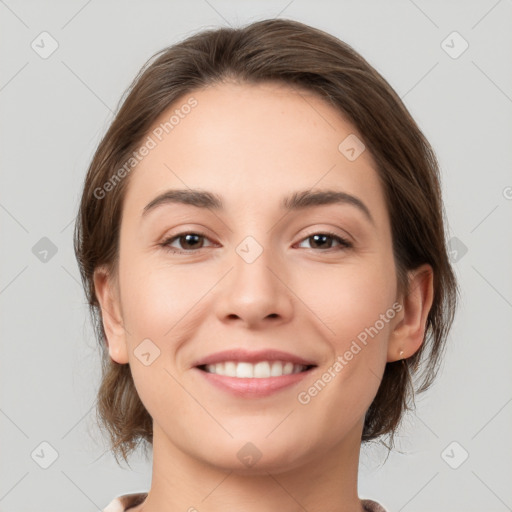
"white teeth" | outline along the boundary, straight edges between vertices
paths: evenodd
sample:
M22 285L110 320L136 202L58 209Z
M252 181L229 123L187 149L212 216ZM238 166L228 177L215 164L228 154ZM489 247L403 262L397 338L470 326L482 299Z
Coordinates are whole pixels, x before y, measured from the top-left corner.
M286 362L283 367L283 374L285 375L292 374L294 366L293 363L289 362Z
M230 361L226 362L225 361L225 366L224 375L227 376L232 377L236 377L237 372L236 367L237 366L235 362Z
M272 361L271 375L272 377L277 376L281 376L283 373L283 366L281 362L279 361L274 361L273 363Z
M266 378L270 377L270 365L268 362L264 361L263 362L259 362L255 365L254 366L253 372L253 376L257 378Z
M253 376L253 366L251 363L241 362L237 364L236 369L236 377L239 378L252 378Z
M274 361L262 361L255 364L244 362L227 361L220 363L205 365L206 372L217 374L224 376L242 378L263 378L276 377L298 373L306 369L306 366L290 362Z

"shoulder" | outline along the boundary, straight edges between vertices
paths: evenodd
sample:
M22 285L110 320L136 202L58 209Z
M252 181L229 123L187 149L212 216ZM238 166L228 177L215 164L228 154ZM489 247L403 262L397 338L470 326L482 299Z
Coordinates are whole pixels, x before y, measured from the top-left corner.
M104 508L102 512L124 512L142 503L146 498L148 493L144 492L140 493L134 493L121 495L116 497Z
M361 503L365 511L366 512L388 512L383 506L376 502L372 500L368 499L363 499L362 498Z

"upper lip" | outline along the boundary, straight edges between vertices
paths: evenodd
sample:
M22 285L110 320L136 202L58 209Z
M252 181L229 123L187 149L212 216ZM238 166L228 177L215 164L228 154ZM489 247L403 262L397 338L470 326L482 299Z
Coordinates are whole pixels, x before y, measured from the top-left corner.
M230 361L255 363L263 361L277 361L290 362L297 364L308 366L315 366L314 362L290 353L271 349L255 351L251 351L240 349L229 349L220 352L214 353L196 360L192 365L193 367Z

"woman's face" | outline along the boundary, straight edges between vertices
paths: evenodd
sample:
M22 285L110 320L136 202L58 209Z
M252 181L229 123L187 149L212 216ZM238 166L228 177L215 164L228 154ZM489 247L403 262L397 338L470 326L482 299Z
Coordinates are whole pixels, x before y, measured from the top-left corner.
M155 433L173 449L218 467L251 472L292 468L338 449L346 439L358 446L365 413L376 394L387 360L396 360L390 341L393 328L400 319L390 225L384 195L371 155L359 145L356 131L338 112L313 94L270 83L256 85L227 83L199 90L175 103L155 124L146 142L149 149L131 176L124 202L120 238L118 309L125 330L109 339L111 357L121 363L129 362L137 390L154 423ZM197 103L191 108L182 108L192 96ZM336 195L314 196L329 190ZM174 112L175 118L164 128Z

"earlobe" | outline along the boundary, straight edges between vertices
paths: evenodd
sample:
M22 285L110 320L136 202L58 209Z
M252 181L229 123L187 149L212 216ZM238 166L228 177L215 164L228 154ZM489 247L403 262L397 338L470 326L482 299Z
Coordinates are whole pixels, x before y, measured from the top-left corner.
M424 340L427 318L432 305L434 292L433 285L433 271L431 265L425 264L409 273L409 290L407 296L403 297L402 303L403 307L401 318L395 325L390 337L388 346L387 361L390 362L410 357L419 350Z
M124 328L119 299L114 280L105 268L99 268L95 270L93 279L95 288L96 296L100 305L103 326L107 340L106 339L111 359L120 364L124 364L128 363L126 332Z

